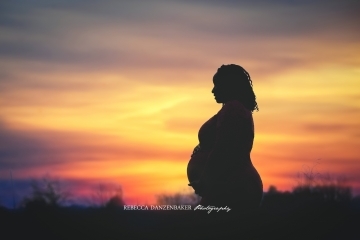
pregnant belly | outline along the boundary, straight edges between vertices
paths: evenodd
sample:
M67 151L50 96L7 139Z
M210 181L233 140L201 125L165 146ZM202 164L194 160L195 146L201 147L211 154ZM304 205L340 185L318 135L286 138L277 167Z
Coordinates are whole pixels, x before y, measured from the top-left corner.
M206 162L209 152L207 151L200 151L193 155L189 161L187 168L187 174L189 182L193 182L194 181L199 180L199 179L204 168L206 164Z
M226 175L220 178L224 179L219 181L219 185L228 185L224 184L230 182L235 185L240 186L245 186L247 187L261 189L260 191L262 192L262 181L257 171L252 164L250 159L246 164L237 166L233 166L226 170ZM188 163L187 170L187 174L189 182L191 182L199 180L202 173L206 165L207 159L210 152L208 151L200 151L193 155Z

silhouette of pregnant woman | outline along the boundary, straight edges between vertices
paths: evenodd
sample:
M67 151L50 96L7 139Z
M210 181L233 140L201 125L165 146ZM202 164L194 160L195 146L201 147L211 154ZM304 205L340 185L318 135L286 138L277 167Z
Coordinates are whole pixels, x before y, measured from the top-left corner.
M254 137L254 126L252 112L258 108L252 86L252 82L249 74L240 66L233 64L221 66L213 77L214 88L212 89L216 102L223 104L222 108L212 117L202 125L198 133L199 143L195 148L187 167L187 171L188 179L196 194L202 197L200 204L204 206L229 207L233 210L247 211L253 209L257 209L261 202L263 191L262 181L257 171L251 162L250 153L252 149Z

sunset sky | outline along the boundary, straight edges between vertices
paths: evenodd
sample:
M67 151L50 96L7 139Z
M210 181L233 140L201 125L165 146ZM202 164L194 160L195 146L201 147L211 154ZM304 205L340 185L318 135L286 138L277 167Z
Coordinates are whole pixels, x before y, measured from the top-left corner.
M192 150L198 144L197 133L202 124L220 110L221 105L216 103L211 92L213 75L222 64L234 63L242 66L250 73L260 111L254 111L255 136L251 159L262 177L265 192L271 184L282 190L290 190L297 184L296 175L314 167L314 173L346 177L353 188L355 194L360 194L360 2L351 0L273 1L201 1L159 0L143 1L47 0L25 1L12 0L0 2L0 204L9 205L13 188L18 202L28 189L30 179L50 175L63 181L65 187L79 199L85 199L92 195L96 186L101 183L121 185L126 203L153 203L157 194L188 191L186 169Z

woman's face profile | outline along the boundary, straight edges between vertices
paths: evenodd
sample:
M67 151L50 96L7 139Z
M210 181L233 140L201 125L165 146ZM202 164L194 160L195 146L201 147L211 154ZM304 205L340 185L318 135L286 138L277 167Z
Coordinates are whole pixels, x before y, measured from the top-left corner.
M224 85L225 81L217 74L215 74L213 78L213 82L214 86L212 90L212 92L214 96L217 103L225 103L226 101L229 96L229 88L225 83Z

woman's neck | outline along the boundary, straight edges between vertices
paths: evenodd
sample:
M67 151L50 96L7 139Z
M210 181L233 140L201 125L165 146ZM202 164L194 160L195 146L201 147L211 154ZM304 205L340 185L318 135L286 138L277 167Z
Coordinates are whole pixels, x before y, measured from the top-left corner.
M237 99L230 99L225 101L221 104L224 105L229 102L237 100L237 101L242 102Z

